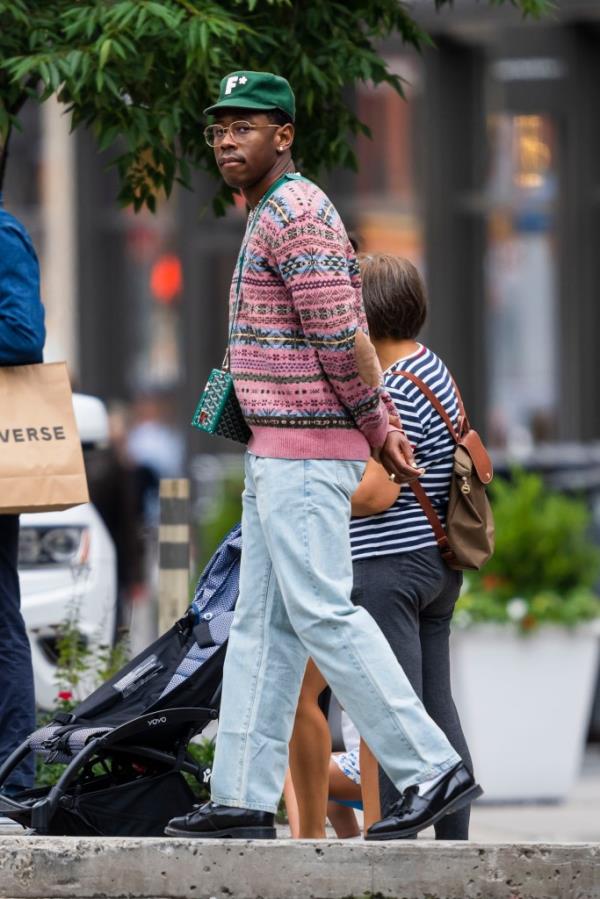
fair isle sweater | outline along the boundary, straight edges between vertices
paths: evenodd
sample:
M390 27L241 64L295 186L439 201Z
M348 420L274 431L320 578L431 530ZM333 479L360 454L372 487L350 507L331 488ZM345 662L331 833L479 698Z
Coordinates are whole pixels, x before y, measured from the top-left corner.
M382 447L390 428L388 409L380 387L369 386L361 377L354 346L358 329L366 330L358 263L338 213L326 195L312 182L290 179L276 189L249 228L240 285L240 298L230 342L230 364L237 397L252 434L248 447L252 454L272 458L366 460L372 449ZM231 288L230 311L235 307L238 269L237 265Z

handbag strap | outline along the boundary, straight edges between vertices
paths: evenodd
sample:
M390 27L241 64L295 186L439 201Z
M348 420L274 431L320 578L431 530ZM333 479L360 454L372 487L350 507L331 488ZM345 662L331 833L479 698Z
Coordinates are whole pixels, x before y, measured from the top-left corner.
M221 368L225 371L229 371L230 359L230 345L240 305L241 287L242 276L246 250L255 226L261 214L269 199L284 182L290 180L308 180L298 173L286 173L281 176L269 187L256 206L249 214L244 240L238 258L237 268L238 272L236 287L236 294L233 311L231 316L228 340L226 351Z
M415 480L408 483L415 496L433 531L439 551L446 562L450 563L455 560L455 555L451 548L445 531L440 519L427 494L419 481Z
M458 425L456 428L448 413L439 399L427 384L417 376L410 372L402 370L396 370L391 373L405 377L415 384L427 398L438 413L445 423L454 441L458 444L466 432L470 429L470 425L466 413L460 392L453 377L450 374L455 393L459 412Z
M436 410L446 425L454 442L458 445L464 433L470 428L460 392L454 380L450 375L454 387L459 411L458 428L455 427L448 413L437 396L425 382L411 372L398 369L391 373L405 377L417 386ZM455 555L449 544L448 538L440 519L430 499L420 482L416 480L408 483L432 529L442 558L449 564L453 563L456 559Z

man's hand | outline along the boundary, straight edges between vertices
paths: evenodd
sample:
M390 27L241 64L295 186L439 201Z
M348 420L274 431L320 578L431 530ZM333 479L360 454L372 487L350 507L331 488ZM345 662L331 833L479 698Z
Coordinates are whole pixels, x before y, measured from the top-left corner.
M379 453L379 460L390 476L394 475L393 481L400 484L416 479L425 473L425 469L417 467L411 445L405 433L401 431L391 431Z

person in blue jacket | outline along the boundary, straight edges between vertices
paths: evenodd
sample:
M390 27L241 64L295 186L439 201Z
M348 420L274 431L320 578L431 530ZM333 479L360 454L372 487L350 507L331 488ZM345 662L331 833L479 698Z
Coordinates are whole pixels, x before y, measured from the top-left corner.
M31 651L20 606L20 590L17 566L19 526L19 516L0 514L0 764L35 728L35 703ZM23 225L3 208L0 193L0 367L41 362L45 338L44 309L40 299L39 264L31 239ZM4 789L7 796L33 785L33 766L32 762L22 764L14 771Z

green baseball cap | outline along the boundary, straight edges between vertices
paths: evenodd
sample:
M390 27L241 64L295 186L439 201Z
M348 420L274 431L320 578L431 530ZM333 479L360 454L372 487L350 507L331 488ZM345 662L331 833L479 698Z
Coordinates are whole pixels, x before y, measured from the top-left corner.
M219 97L217 103L205 109L204 114L213 115L221 109L234 108L262 111L279 109L289 115L291 119L295 120L295 98L289 82L285 78L267 72L237 71L226 76L221 80Z

